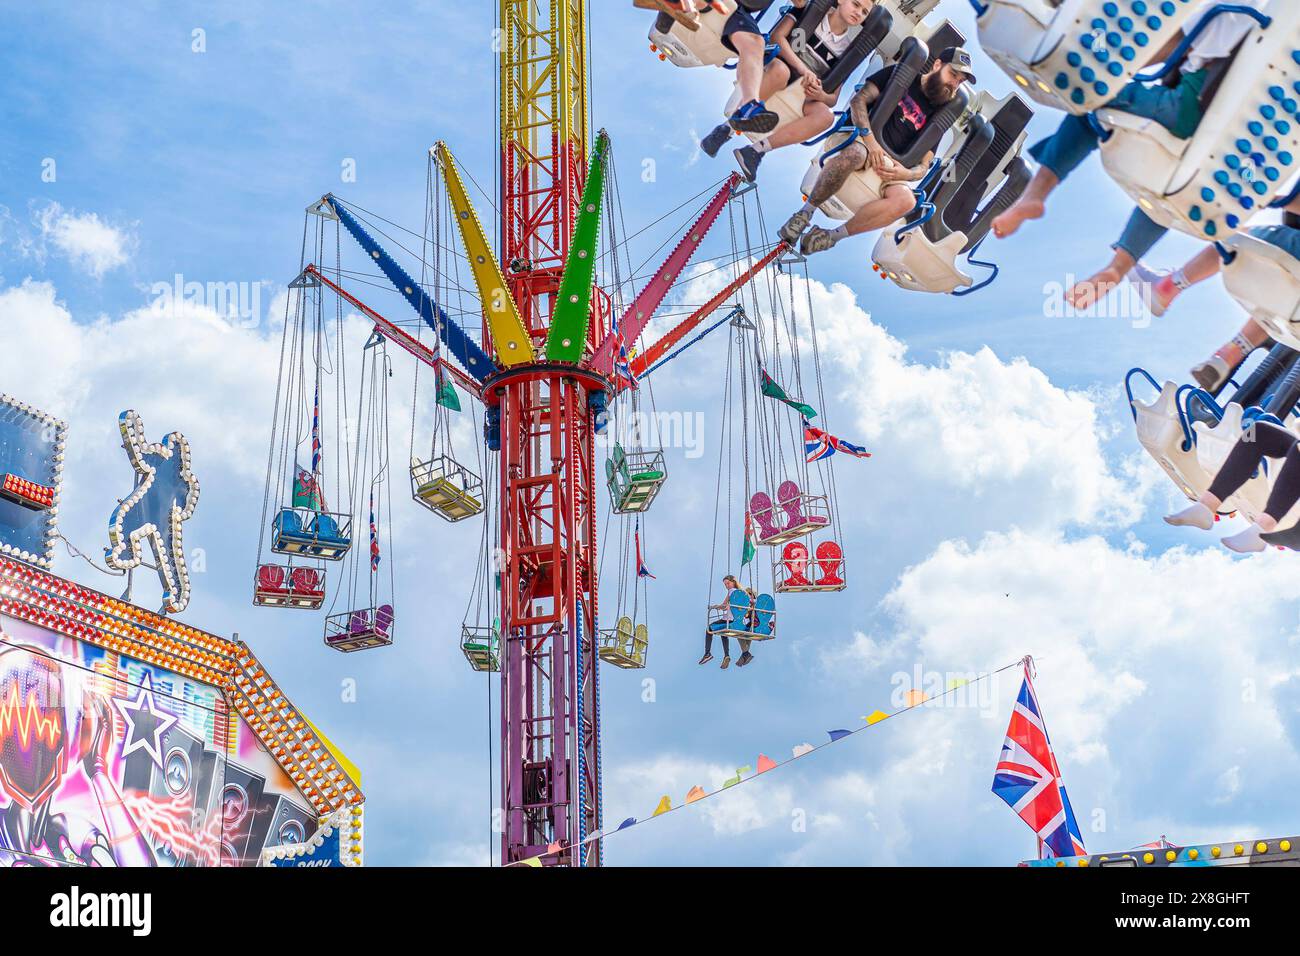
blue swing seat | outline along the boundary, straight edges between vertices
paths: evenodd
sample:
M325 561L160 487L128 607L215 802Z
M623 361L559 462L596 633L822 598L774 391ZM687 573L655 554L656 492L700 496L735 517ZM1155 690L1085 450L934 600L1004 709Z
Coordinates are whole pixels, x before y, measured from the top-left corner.
M767 640L775 638L775 621L776 609L774 596L765 593L759 594L751 606L750 598L744 590L738 588L731 590L726 609L711 612L708 628L711 633L748 640Z
M304 555L329 560L340 560L348 553L351 543L351 516L285 507L278 512L272 524L272 551L284 554Z

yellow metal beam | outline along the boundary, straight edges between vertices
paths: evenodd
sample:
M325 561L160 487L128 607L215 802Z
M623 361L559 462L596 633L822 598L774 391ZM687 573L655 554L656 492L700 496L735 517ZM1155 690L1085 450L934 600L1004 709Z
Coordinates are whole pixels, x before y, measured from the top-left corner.
M439 141L433 148L434 158L442 169L450 200L465 250L479 293L492 344L501 364L508 367L529 362L533 359L532 342L523 323L513 296L506 284L498 261L489 245L480 221L469 199L454 158L444 142Z

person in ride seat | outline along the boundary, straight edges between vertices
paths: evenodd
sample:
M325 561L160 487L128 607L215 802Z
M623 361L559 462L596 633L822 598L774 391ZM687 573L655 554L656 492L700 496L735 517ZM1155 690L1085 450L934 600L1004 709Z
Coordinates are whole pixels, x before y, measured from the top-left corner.
M698 664L703 666L714 659L711 651L714 634L731 628L731 618L710 622L705 632L705 651ZM728 574L722 579L726 595L721 603L709 606L709 610L722 611L729 611L730 607L729 601L732 591L740 587L739 581L734 575ZM731 662L729 650L729 636L723 633L721 639L724 656L720 668L727 669Z
M771 151L812 139L832 127L843 84L833 89L824 88L822 81L849 50L860 27L874 8L874 0L839 0L814 27L798 26L797 8L786 13L769 37L778 46L779 55L766 66L759 92L762 101L795 84L801 84L805 97L802 117L751 145L735 150L737 162L746 180L753 182L764 156ZM702 140L701 149L712 158L733 135L730 122L719 125Z
M1181 268L1174 270L1154 270L1139 261L1133 269L1134 282L1154 316L1162 316L1181 293L1219 273L1224 265L1218 249L1210 244ZM1252 319L1235 335L1209 358L1192 368L1191 375L1197 383L1208 391L1214 392L1226 383L1234 370L1255 349L1264 345L1270 340L1269 332ZM1248 234L1276 246L1300 262L1300 198L1285 208L1282 224L1256 226L1247 230Z
M1215 515L1225 500L1242 487L1259 469L1265 458L1285 460L1275 480L1264 510L1250 527L1243 531L1220 539L1228 549L1241 553L1266 551L1267 543L1260 535L1275 532L1279 524L1300 500L1300 438L1284 427L1263 420L1253 422L1242 434L1209 488L1194 504L1164 519L1169 525L1213 529Z
M749 610L746 614L746 627L751 633L757 631L759 621L756 606L757 594L753 589L746 587L744 589L749 598ZM737 667L743 667L753 661L753 655L750 650L752 641L744 638L737 638L742 652L737 661Z
M1147 84L1134 79L1105 108L1155 120L1175 136L1186 140L1194 135L1203 117L1202 103L1225 74L1228 61L1256 23L1250 15L1235 12L1217 15L1192 43L1180 67L1165 83ZM1066 116L1055 134L1031 148L1031 154L1040 165L1022 198L994 220L992 230L999 239L1011 236L1027 221L1044 217L1048 196L1101 145L1099 135L1087 116ZM1111 264L1067 292L1066 299L1077 308L1087 308L1110 292L1135 263L1151 249L1168 229L1153 222L1140 208L1135 208L1126 228L1114 246L1115 256ZM1219 5L1218 0L1204 0L1188 24L1151 58L1148 65L1166 61L1188 34ZM1253 9L1261 10L1269 0L1241 0Z
M894 67L886 68L867 78L850 103L851 118L861 134L847 146L828 158L806 202L779 230L779 237L792 246L799 240L801 252L806 255L828 250L845 238L877 230L903 217L915 207L916 199L911 184L923 178L933 159L932 151L914 168L905 167L890 155L904 155L914 145L931 118L956 96L962 83L976 83L968 51L955 47L944 50L926 73L917 76L881 129L881 143L872 131L870 109L888 85ZM815 211L841 189L853 173L869 168L875 169L881 181L878 198L863 205L848 222L832 230L809 226Z

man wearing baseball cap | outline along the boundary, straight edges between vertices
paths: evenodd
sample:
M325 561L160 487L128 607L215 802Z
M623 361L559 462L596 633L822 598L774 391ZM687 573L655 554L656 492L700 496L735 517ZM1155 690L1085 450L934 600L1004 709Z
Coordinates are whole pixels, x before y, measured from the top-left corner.
M873 129L870 111L888 85L895 67L888 67L868 77L850 104L853 121L862 135L828 159L804 206L793 215L779 231L780 238L792 246L797 242L804 255L828 250L844 238L881 229L910 212L916 204L912 184L922 179L934 158L932 150L915 168L908 168L894 158L909 153L934 115L955 98L963 83L976 81L968 51L952 46L940 53L926 73L916 76L892 113ZM810 226L815 210L841 190L852 173L871 168L881 177L878 198L863 205L848 222L832 230Z

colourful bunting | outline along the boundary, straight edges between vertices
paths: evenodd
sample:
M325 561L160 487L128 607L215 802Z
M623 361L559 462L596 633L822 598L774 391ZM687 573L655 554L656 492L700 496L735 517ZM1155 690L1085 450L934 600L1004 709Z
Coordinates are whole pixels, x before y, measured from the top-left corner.
M744 767L738 768L735 777L727 780L721 785L724 790L741 782L742 775L752 769L749 765Z
M670 811L672 808L670 796L666 795L662 797L662 798L651 817L657 816Z
M763 754L760 754L757 761L757 773L761 774L777 766L775 761Z
M905 700L906 702L906 707L910 708L915 707L920 705L930 698L924 692L917 690L912 690L907 693Z
M802 744L795 746L792 751L792 756L797 759L807 753L813 752L816 748L811 743L802 743Z
M850 735L850 731L842 729L832 730L827 732L832 742L833 742L842 738Z
M708 795L703 788L697 785L690 790L687 795L685 801L687 805L703 798Z
M953 678L948 682L947 689L949 691L955 690L967 685L969 683L966 679L960 678Z
M637 819L633 817L629 817L621 823L615 832L617 832L627 828L633 826L637 823Z
M876 710L871 714L863 718L869 726L887 719L889 715L879 710Z
M540 857L534 857L521 861L521 863L526 866L539 868L543 865Z

